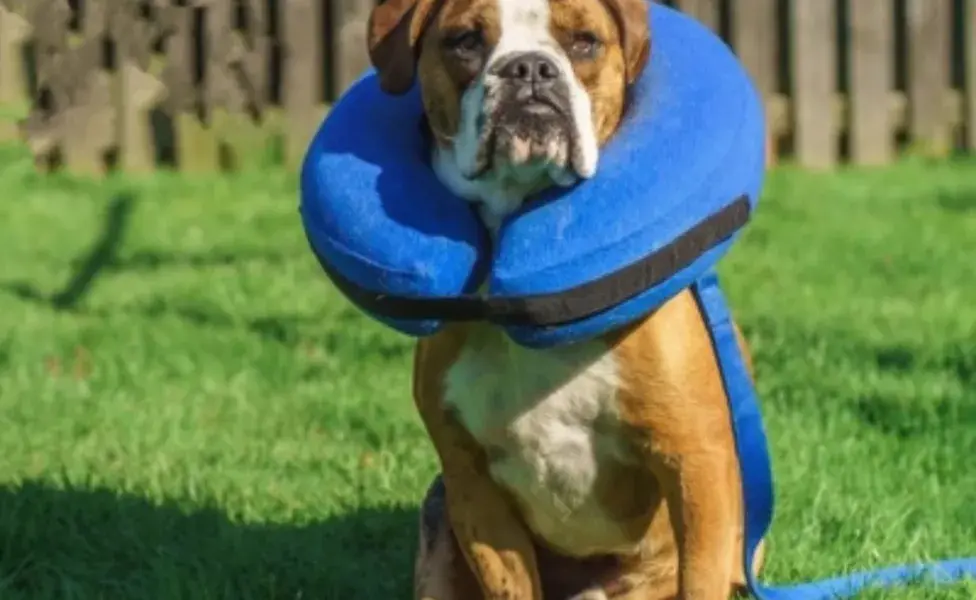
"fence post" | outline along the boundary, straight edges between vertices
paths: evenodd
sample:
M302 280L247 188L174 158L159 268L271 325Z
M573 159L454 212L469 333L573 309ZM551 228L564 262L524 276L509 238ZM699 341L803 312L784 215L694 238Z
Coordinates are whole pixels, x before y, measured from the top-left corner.
M96 25L100 34L102 25L107 24L109 33L114 43L116 55L113 92L120 168L125 172L136 173L150 173L156 168L156 140L149 119L150 111L163 99L165 90L163 84L149 72L152 52L151 45L157 29L157 23L143 18L136 13L136 8L130 0L88 0L85 7L92 10L96 4L102 4L100 11L108 10L107 23ZM93 13L87 12L85 16L86 22Z
M209 0L204 12L204 65L203 96L205 104L205 120L212 137L211 145L216 169L241 167L242 157L239 141L246 138L250 124L242 118L246 108L245 91L239 83L243 74L239 67L242 53L241 41L235 29L234 12L236 8L234 0Z
M164 62L161 77L166 91L163 108L172 125L173 133L172 148L177 168L183 171L205 170L214 160L207 156L207 150L204 143L206 133L198 115L201 99L194 82L195 63L193 22L195 8L173 4L158 8L157 15L165 34L163 46Z
M969 151L976 152L976 0L965 0L962 17L964 21L963 31L965 52L964 61L964 94L965 112L966 146Z
M305 155L310 138L318 126L321 119L327 56L325 51L326 39L319 33L323 20L324 0L278 0L283 46L282 101L285 114L285 162L290 169L298 169Z
M245 23L237 24L234 13L237 8L232 1L210 23L208 34L213 38L224 97L215 108L213 125L216 133L219 152L228 166L238 169L256 168L262 165L268 150L270 123L266 120L268 99L267 76L270 60L268 38L268 18L266 0L247 0L242 3Z
M106 171L106 154L116 146L116 123L111 94L111 78L103 62L103 39L83 36L78 44L69 44L71 14L68 2L61 0L30 0L27 4L27 19L31 23L37 68L39 101L34 103L22 129L37 158L49 159L58 150L65 166L70 172L100 175Z
M234 76L229 65L233 48L230 40L232 0L210 0L203 6L203 17L202 38L203 78L200 91L204 126L199 139L201 158L206 159L205 170L219 171L232 158L221 152L226 149L222 142L222 132L228 125L226 117L228 111L239 110L241 99L234 94L235 87Z
M894 138L890 108L890 101L893 90L892 72L894 64L893 5L890 0L855 0L850 2L849 37L850 42L849 69L848 129L850 136L852 161L856 164L867 165L885 164L891 160L893 142Z
M778 78L777 15L777 0L747 0L735 4L731 17L731 32L732 44L740 59L749 71L765 99L776 91Z
M20 112L29 106L30 96L27 86L27 75L22 57L22 47L31 35L32 28L24 16L13 10L13 3L8 2L4 3L0 2L0 110ZM16 140L19 136L14 114L0 114L0 141Z
M731 40L736 53L751 75L763 99L765 109L767 126L767 164L774 163L777 155L776 143L779 132L772 130L774 124L771 117L773 100L778 89L779 48L777 41L777 0L746 0L733 4L734 9L731 15Z
M714 32L720 33L720 0L678 0L676 3L677 8L698 20Z
M945 155L950 147L950 114L948 109L950 28L951 8L950 0L907 0L906 11L908 38L908 102L909 128L913 143L920 144L925 152L937 155Z
M836 89L836 65L835 4L827 0L793 0L790 23L790 31L793 44L791 65L793 72L792 102L794 117L795 151L799 162L802 166L817 169L822 169L834 166L836 159L837 120L835 103ZM861 2L869 0L854 0Z
M369 65L366 34L367 24L373 5L372 0L331 0L332 30L334 35L332 69L332 94L337 97L367 69Z

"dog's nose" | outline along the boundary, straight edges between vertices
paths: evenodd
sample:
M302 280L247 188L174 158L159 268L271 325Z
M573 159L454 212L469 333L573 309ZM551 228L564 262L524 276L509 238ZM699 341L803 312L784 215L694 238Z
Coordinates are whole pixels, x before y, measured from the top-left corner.
M516 54L504 60L497 68L497 73L499 77L526 84L544 84L554 82L559 76L559 68L553 60L541 52L526 52Z

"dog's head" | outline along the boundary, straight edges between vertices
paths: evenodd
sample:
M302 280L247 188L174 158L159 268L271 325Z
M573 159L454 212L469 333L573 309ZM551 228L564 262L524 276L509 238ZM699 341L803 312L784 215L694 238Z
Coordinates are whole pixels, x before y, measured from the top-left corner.
M649 55L648 0L388 0L374 9L369 22L369 52L383 89L390 94L404 94L418 79L429 124L440 147L449 150L454 170L470 182L485 178L510 180L512 184L542 187L552 182L564 184L595 174L600 146L614 134L623 112L627 86L638 77Z

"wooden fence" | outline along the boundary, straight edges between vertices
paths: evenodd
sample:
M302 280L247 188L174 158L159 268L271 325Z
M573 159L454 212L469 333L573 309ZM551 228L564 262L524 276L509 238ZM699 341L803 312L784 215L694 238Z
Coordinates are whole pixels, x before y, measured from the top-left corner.
M0 139L24 139L31 147L39 166L98 174L108 170L149 171L165 165L188 171L240 168L281 159L292 169L300 163L307 142L333 98L366 68L364 25L374 0L0 0ZM749 69L766 100L773 155L822 169L843 162L879 164L891 161L908 145L941 156L955 149L976 150L976 0L673 0L666 2L695 16L726 39Z

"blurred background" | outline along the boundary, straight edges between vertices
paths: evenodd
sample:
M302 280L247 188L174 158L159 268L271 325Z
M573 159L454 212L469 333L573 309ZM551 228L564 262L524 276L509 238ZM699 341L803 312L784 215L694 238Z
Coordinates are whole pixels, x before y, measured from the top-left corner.
M371 0L0 0L0 599L408 598L418 501L437 467L410 397L411 341L364 317L332 288L309 252L298 216L297 170L309 139L333 102L368 66L364 36ZM976 0L681 0L667 3L694 16L726 40L746 65L766 100L771 168L757 216L722 267L725 288L753 349L777 478L778 507L767 574L779 582L921 559L976 554L976 303ZM965 584L864 596L913 599L976 598L976 586Z

